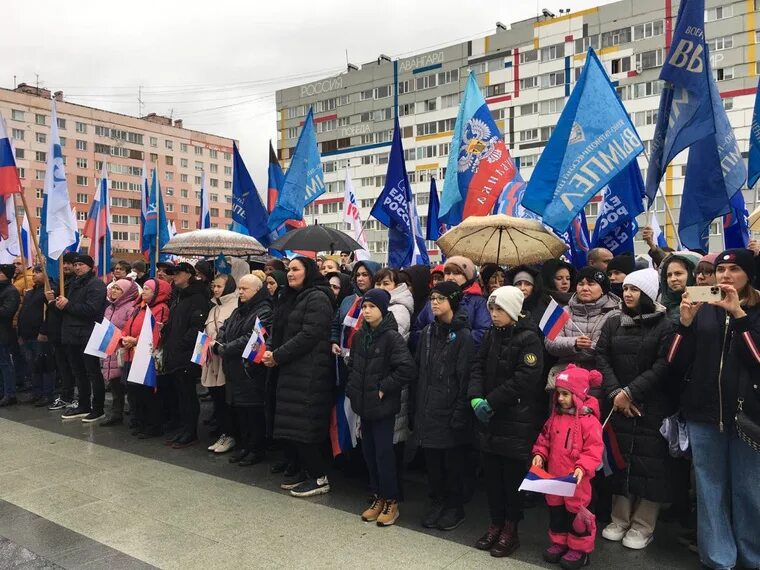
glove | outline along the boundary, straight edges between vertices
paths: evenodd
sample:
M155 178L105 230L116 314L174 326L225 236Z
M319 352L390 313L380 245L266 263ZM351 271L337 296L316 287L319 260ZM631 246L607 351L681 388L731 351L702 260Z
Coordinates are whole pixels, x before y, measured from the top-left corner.
M223 344L216 342L212 345L212 351L214 354L219 356L223 356L225 348L224 344Z
M474 411L474 412L478 420L482 423L488 423L494 414L494 412L489 403L485 399L481 398L475 398L470 401Z

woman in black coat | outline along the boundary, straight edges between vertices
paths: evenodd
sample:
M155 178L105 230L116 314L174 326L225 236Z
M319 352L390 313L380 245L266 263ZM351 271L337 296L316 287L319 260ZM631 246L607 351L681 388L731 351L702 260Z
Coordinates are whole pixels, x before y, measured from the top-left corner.
M658 275L654 269L644 269L627 274L623 286L623 312L605 321L597 347L597 367L603 375L604 394L616 410L610 420L625 462L625 468L612 475L613 506L611 514L612 522L603 530L603 536L609 540L622 541L624 546L636 549L643 548L651 542L661 503L671 502L673 498L672 465L667 442L659 432L663 419L673 413L666 384L668 375L665 353L673 328L667 316L665 307L655 302L658 289Z
M266 429L265 416L267 370L263 365L250 362L242 358L243 352L251 337L257 318L263 328L268 330L271 324L272 309L271 298L259 278L253 275L245 275L239 281L239 305L221 327L213 351L222 357L222 367L225 375L227 403L231 406L237 422L240 433L240 448L230 459L231 464L237 462L242 466L254 465L264 458Z
M288 284L273 318L272 334L263 361L266 366L279 368L276 396L276 410L274 426L274 437L292 443L297 462L305 471L286 478L281 487L297 497L305 497L329 492L330 488L326 473L327 469L322 453L322 446L328 439L329 419L334 400L334 386L330 348L330 330L334 312L333 297L314 261L304 257L295 257L288 266Z

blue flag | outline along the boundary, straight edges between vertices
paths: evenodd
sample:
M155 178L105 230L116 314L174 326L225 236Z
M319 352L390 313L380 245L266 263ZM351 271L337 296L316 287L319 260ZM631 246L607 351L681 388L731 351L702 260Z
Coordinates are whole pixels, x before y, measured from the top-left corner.
M215 272L218 274L230 274L232 270L232 266L226 259L223 253L220 253L215 260Z
M440 206L439 201L435 178L431 178L430 185L430 190L427 221L426 226L426 239L430 241L436 241L446 230L446 226L439 221L439 210Z
M236 145L233 142L233 175L232 198L232 221L246 229L247 234L255 238L264 246L269 246L268 215L254 183Z
M504 214L514 217L541 220L541 217L526 209L522 204L523 197L527 188L527 186L518 169L513 181L506 185L494 207L493 214Z
M748 168L749 172L748 183L749 188L753 188L760 177L760 86L760 81L758 87L758 91L756 94L755 104L750 132L749 153Z
M746 208L743 192L739 191L735 193L730 202L731 208L731 212L723 217L723 224L724 240L726 249L741 248L747 248L750 239L749 222L749 213Z
M143 237L148 246L150 269L150 276L155 277L156 262L166 260L169 256L165 254L160 254L160 249L164 247L170 238L168 224L160 186L158 180L157 169L153 169L149 198L143 231ZM155 249L158 245L158 251Z
M210 203L209 193L206 182L206 176L205 171L202 171L201 179L200 202L200 206L199 229L207 229L211 228L210 212L210 208L209 201Z
M385 186L371 210L371 215L389 229L388 266L401 269L416 263L430 264L414 202L406 170L398 118L394 122L394 134L388 164Z
M568 248L564 256L574 267L581 269L587 265L587 255L590 249L588 228L584 210L582 209L571 222L566 232L559 233L554 232L565 244Z
M275 232L287 219L302 220L304 207L325 192L324 176L317 142L312 113L310 109L305 121L294 152L275 206L269 217L268 226L270 232Z
M601 211L597 219L591 242L591 247L603 247L609 250L615 255L634 251L634 237L638 230L637 216L643 212L644 183L637 161L632 161L626 169L615 177L604 190Z
M584 69L536 166L522 201L524 207L542 216L544 223L562 234L586 204L644 149L637 133L593 49L589 48Z

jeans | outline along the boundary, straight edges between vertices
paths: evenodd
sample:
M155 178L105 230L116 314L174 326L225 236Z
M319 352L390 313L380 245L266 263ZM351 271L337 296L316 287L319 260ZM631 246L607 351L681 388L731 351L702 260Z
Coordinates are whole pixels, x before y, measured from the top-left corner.
M34 340L25 340L21 348L27 367L31 372L33 391L33 395L47 400L52 398L54 388L55 376L48 363L52 356L50 342Z
M395 416L373 421L362 419L362 449L369 474L370 489L373 494L385 499L398 500L399 496L396 468L396 460L393 443Z
M76 380L79 400L79 409L100 415L104 413L105 386L100 367L100 362L98 358L84 353L85 345L64 345L70 367Z
M760 488L757 478L760 473L760 455L737 437L733 422L726 423L722 434L716 425L698 422L687 422L696 479L699 553L702 563L711 568L733 568L738 562L748 568L760 568L760 535L757 524L760 507Z
M0 344L0 373L2 377L4 392L3 391L4 398L15 398L16 392L16 376L13 361L11 355L11 346L6 344Z

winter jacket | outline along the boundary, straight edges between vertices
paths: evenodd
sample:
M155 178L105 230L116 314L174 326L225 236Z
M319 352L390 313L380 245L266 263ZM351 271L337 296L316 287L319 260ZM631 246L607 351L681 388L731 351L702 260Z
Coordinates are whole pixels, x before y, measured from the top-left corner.
M459 307L451 323L447 324L435 320L422 331L416 354L418 372L415 386L414 438L421 447L441 449L452 448L470 443L472 435L472 412L467 394L469 385L474 348L466 310Z
M388 312L377 328L373 329L365 322L354 337L350 356L348 360L349 376L346 388L346 394L350 401L353 411L363 419L374 421L394 416L401 410L401 390L411 382L415 374L414 362L398 329L393 313ZM379 397L379 391L383 391L383 399Z
M485 398L495 413L488 423L476 422L480 433L480 447L482 451L520 460L526 460L545 417L545 405L542 394L545 381L542 376L543 360L543 348L538 328L528 318L521 318L512 326L503 328L491 327L485 336L472 365L467 398Z
M354 288L355 293L345 297L340 304L331 323L331 334L330 339L331 343L340 345L341 335L344 331L343 323L347 314L357 297L363 294L356 286L355 276L358 268L363 267L367 270L370 275L370 284L373 280L373 275L382 268L379 263L371 261L359 261L354 264L351 278Z
M738 397L743 397L743 411L760 425L760 329L760 304L753 307L743 307L747 316L736 319L727 314L723 308L707 304L700 307L690 327L679 325L669 348L667 357L674 373L683 378L680 408L685 420L719 425L731 422L736 414ZM721 353L723 348L723 359L721 371ZM743 385L744 393L739 393Z
M8 281L0 283L0 344L7 345L16 343L16 338L13 323L14 318L18 310L20 303L20 297L17 289Z
M303 443L321 443L327 439L330 413L334 402L333 356L330 351L330 324L334 314L331 293L328 287L320 281L315 280L314 284L306 285L299 291L286 290L285 297L295 295L294 299L283 299L278 311L274 316L271 346L278 371L274 438Z
M543 291L556 301L559 305L566 306L571 298L576 287L577 272L574 266L571 264L559 259L552 259L545 262L542 266L540 271ZM554 277L558 270L564 268L570 272L570 290L567 292L560 292L555 289Z
M689 252L679 252L671 254L665 258L660 267L660 293L661 303L667 308L667 316L675 327L680 323L680 307L682 292L671 291L667 284L667 273L668 267L672 261L682 261L686 266L688 274L686 287L696 285L696 278L694 274L695 269L699 261L700 256Z
M410 284L409 287L413 296L414 302L414 309L411 323L415 322L419 314L424 308L427 302L430 290L430 265L412 265L399 272L408 278Z
M212 340L216 340L220 329L233 312L238 306L239 295L236 291L222 296L218 299L215 298L211 300L211 308L207 317L204 331ZM210 353L202 370L201 375L201 382L204 387L217 387L225 385L225 375L223 370L221 358L217 354Z
M154 297L148 305L155 321L156 325L167 323L169 316L168 302L172 293L172 287L168 282L160 280L156 280L158 290L155 292ZM132 308L132 312L126 322L122 331L122 337L132 337L139 340L143 323L146 313L146 305L142 299L138 298ZM153 345L154 349L161 347L162 329L160 326L153 327ZM134 354L134 348L127 349L124 355L125 361L131 362Z
M114 326L120 330L125 326L131 315L134 311L134 305L135 301L138 297L138 286L133 281L128 291L124 291L121 297L115 301L107 300L108 304L104 313L104 318L108 319ZM115 351L113 354L101 360L101 372L105 381L122 377L122 370L118 363L118 356Z
M567 306L572 319L566 323L557 337L553 340L545 339L545 346L550 355L557 357L559 364L573 363L586 368L595 368L596 346L603 326L607 319L619 313L620 298L610 293L601 297L593 303L580 303L575 293L571 298ZM575 346L575 339L581 336L581 332L592 339L592 349L577 350Z
M394 315L396 322L398 331L406 342L409 338L411 326L411 318L414 311L414 300L410 290L406 284L402 283L390 292L391 298L389 306L389 311Z
M227 403L235 407L264 407L266 403L266 392L267 370L263 364L256 364L243 360L242 354L251 337L257 318L261 321L262 326L267 330L271 327L272 313L272 300L267 290L263 287L248 301L239 305L221 327L217 340L220 344L218 350L227 384L226 393Z
M35 285L33 289L28 290L24 296L24 299L18 314L17 327L18 338L25 341L36 340L39 334L46 334L46 327L44 327L45 309L46 301L43 285Z
M669 373L665 355L673 330L664 306L658 304L655 312L635 317L622 313L611 317L605 322L597 345L596 366L603 376L603 389L609 405L624 388L642 412L642 417L629 418L620 413L613 414L610 421L627 467L624 472L613 474L613 492L618 495L639 497L661 503L672 501L672 486L671 467L667 441L661 435L659 430L663 420L675 411L668 390Z
M62 340L61 333L63 314L55 305L55 300L47 303L47 308L45 318L44 329L50 342L56 344L61 344ZM64 297L67 294L74 279L74 275L66 275L64 281ZM51 280L51 287L57 296L59 290L58 283Z
M204 329L210 303L207 293L208 286L201 281L192 281L185 289L177 289L175 298L170 306L169 317L163 331L164 363L164 371L168 373L188 369L193 376L200 376L200 369L196 366L190 368L190 363L198 332Z
M533 290L529 297L524 300L521 312L527 316L531 321L538 326L548 305L550 300L548 295L544 293L543 285L540 273L535 267L526 265L519 265L511 268L506 274L506 284L514 285L514 276L521 272L527 272L533 277L534 281Z
M86 345L91 335L95 323L102 321L107 302L106 295L106 285L91 271L82 276L75 277L68 289L66 298L68 302L62 311L61 340L63 345Z

